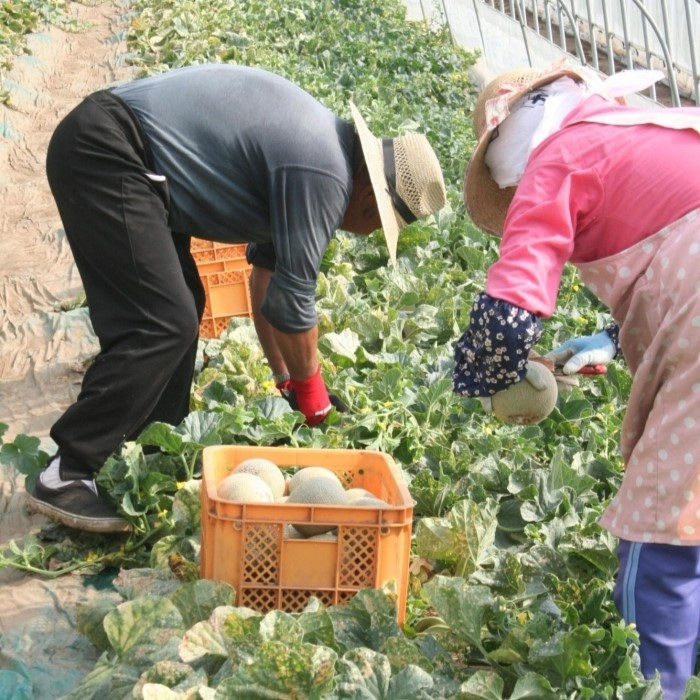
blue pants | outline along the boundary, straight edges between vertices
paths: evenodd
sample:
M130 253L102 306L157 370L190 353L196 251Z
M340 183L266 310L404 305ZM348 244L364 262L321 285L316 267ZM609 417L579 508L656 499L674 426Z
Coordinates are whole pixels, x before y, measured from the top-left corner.
M682 546L642 543L620 540L618 552L620 566L615 588L615 603L625 622L635 624L640 637L641 671L646 678L651 678L658 669L660 674L664 700L676 700L682 696L687 680L694 673L700 629L700 546Z

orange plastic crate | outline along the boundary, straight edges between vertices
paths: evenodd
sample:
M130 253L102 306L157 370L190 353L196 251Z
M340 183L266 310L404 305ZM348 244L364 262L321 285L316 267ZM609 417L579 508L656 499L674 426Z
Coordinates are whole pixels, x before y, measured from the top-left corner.
M206 274L241 269L250 267L246 259L246 250L247 244L234 244L214 242L196 238L191 238L190 249L200 274Z
M250 294L249 281L250 269L242 269L218 273L200 274L206 296L205 308L200 326L200 336L204 338L217 338L226 327L231 317L236 316L252 317L252 304Z
M227 326L231 317L238 316L252 317L252 304L250 296L249 277L252 266L248 264L245 256L246 244L226 244L192 237L190 248L205 290L206 300L205 308L200 327L200 336L204 338L217 338Z
M226 581L235 587L238 604L263 612L278 609L289 612L302 611L311 596L316 596L327 605L344 604L362 588L379 588L390 582L396 583L398 622L404 621L408 581L413 502L400 470L390 456L375 451L236 446L212 446L203 449L201 577ZM357 487L367 489L390 505L383 508L279 503L269 504L238 504L218 499L217 486L241 461L253 457L269 459L281 467L323 466L335 472L346 488ZM338 526L337 541L326 541L283 538L285 525L301 522L331 523Z

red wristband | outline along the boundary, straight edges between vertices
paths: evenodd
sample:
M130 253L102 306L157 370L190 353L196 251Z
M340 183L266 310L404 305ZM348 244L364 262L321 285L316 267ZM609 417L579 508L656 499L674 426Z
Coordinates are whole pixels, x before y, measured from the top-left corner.
M307 425L314 426L322 422L330 411L332 407L325 385L320 373L320 365L314 374L308 378L300 381L290 380L291 388L294 392L299 407L299 411L303 413L306 418Z

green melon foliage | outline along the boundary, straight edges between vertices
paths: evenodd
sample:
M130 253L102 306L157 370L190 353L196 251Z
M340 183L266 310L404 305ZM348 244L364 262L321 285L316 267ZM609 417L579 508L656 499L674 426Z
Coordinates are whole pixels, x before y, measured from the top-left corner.
M29 33L39 31L53 24L67 28L76 24L66 16L67 0L13 0L0 3L0 104L10 104L10 92L4 85L5 71L11 68L16 57L20 55L30 53L26 43L26 37Z
M361 238L339 235L325 255L318 291L322 369L329 385L350 407L348 415L333 414L321 428L309 431L276 393L250 321L234 321L221 339L208 342L193 394L193 413L178 427L154 424L107 463L98 478L137 529L112 543L80 533L53 533L52 570L122 566L118 588L126 601L118 607L85 614L84 630L105 653L72 697L229 698L448 698L452 699L659 698L658 680L646 684L639 675L634 632L620 621L611 596L616 564L614 540L596 522L619 483L621 464L615 447L630 381L624 365L613 366L606 377L584 378L542 423L525 428L506 426L483 414L477 401L456 398L451 392L452 346L466 325L472 298L496 254L496 242L478 231L464 214L460 181L474 141L470 120L474 98L467 71L474 57L454 47L438 15L433 23L407 23L400 0L136 0L130 8L129 58L142 75L205 61L230 61L265 67L295 80L340 115L348 117L347 99L356 100L376 134L422 129L434 145L445 170L451 207L437 218L408 228L400 238L398 267L390 270L380 236ZM417 508L406 625L397 627L390 594L364 591L343 607L324 609L314 600L303 613L259 613L232 606L224 593L206 610L196 576L199 518L197 490L202 448L227 443L385 450L404 467ZM606 322L602 308L581 289L573 269L565 272L556 317L546 322L541 353L571 335L591 332ZM0 447L0 460L31 476L42 464L39 446L23 436ZM3 553L2 565L47 571L49 556L39 542ZM144 454L144 446L160 447L156 454ZM142 571L138 586L128 581Z

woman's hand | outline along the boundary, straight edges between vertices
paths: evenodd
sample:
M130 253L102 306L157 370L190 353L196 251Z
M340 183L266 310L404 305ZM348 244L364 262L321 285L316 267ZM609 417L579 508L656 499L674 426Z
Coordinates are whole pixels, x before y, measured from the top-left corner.
M615 356L617 352L616 346L607 331L603 331L594 335L570 339L545 356L554 361L556 367L562 367L562 373L566 375L578 373L586 365L607 365Z

